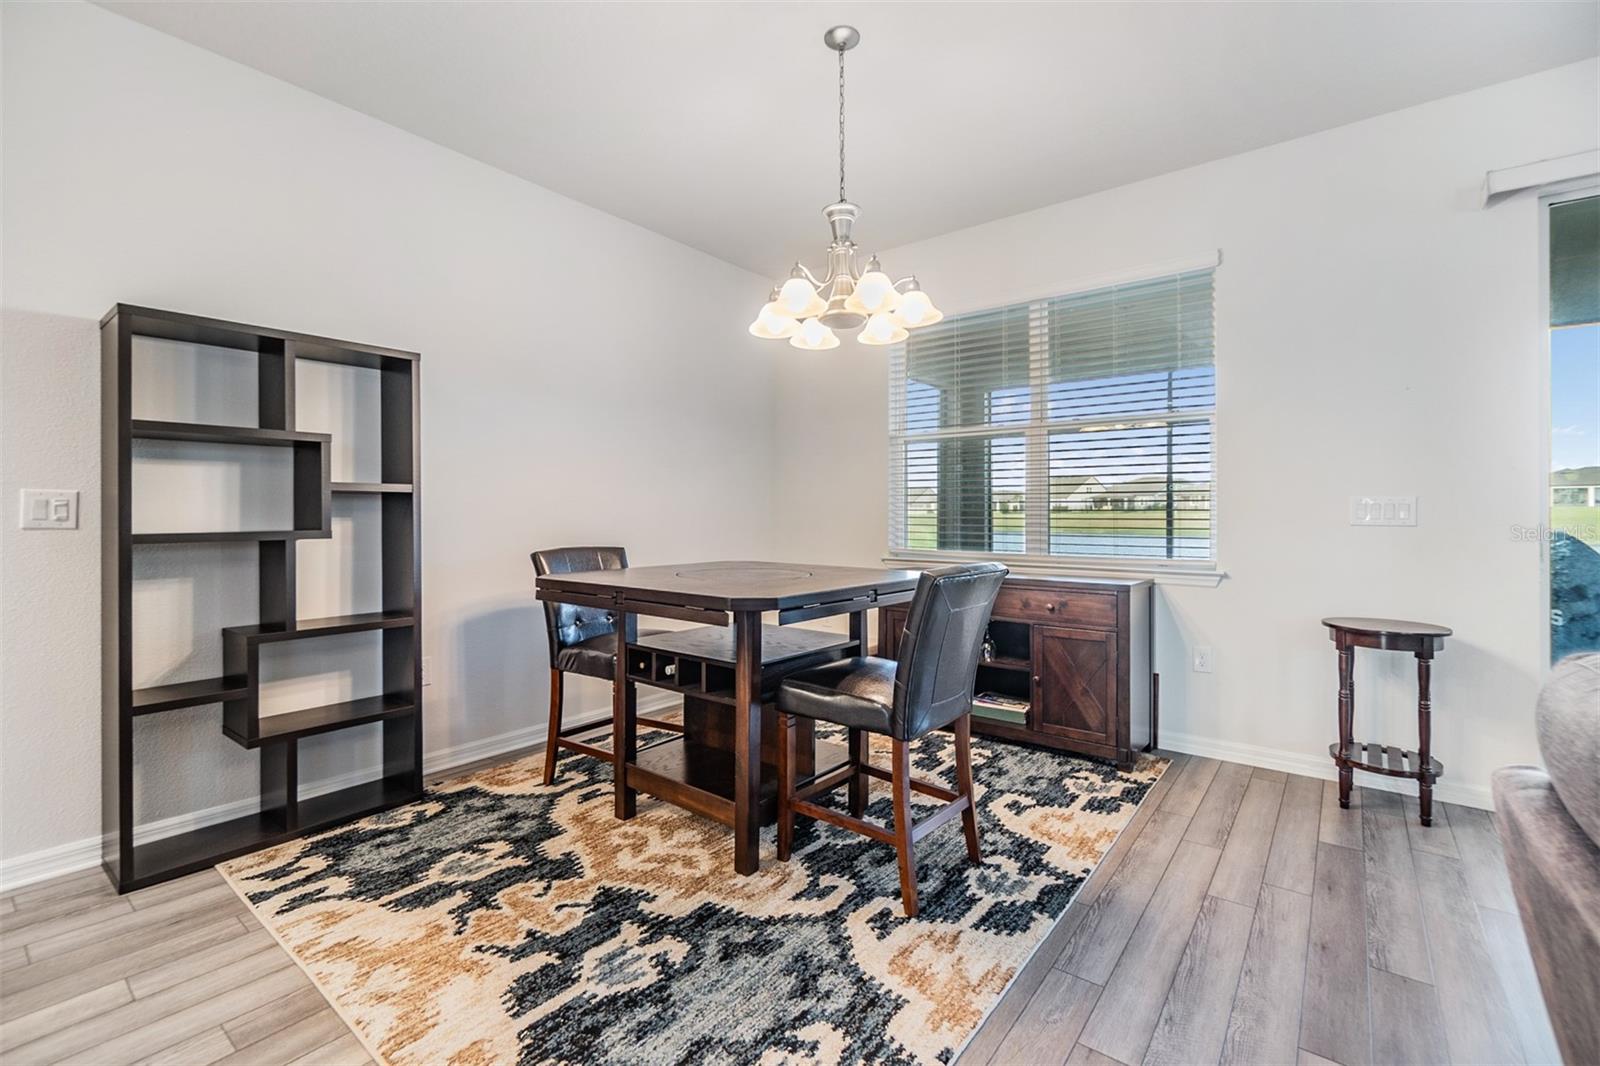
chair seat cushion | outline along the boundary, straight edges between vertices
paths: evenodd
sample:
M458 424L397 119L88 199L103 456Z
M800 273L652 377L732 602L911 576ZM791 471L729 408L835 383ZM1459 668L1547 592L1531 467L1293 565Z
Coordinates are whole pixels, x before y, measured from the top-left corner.
M561 671L608 680L613 679L616 650L615 633L606 633L559 649L554 666ZM661 632L661 630L639 628L636 634L641 637Z
M840 660L792 674L784 679L778 691L777 702L780 711L882 734L890 734L896 661L875 657L857 657Z

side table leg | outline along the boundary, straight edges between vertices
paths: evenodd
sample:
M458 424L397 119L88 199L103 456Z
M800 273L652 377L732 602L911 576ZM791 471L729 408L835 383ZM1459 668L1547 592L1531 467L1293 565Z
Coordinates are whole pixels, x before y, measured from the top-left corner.
M1339 650L1339 684L1338 707L1341 758L1345 757L1353 740L1353 671L1355 647L1341 644ZM1338 773L1339 785L1339 802L1341 808L1348 809L1353 777L1353 772L1349 766L1341 762Z
M1418 757L1420 766L1419 789L1420 824L1426 827L1432 825L1432 811L1433 775L1431 771L1431 655L1417 654L1419 700L1418 705L1418 718L1419 738Z

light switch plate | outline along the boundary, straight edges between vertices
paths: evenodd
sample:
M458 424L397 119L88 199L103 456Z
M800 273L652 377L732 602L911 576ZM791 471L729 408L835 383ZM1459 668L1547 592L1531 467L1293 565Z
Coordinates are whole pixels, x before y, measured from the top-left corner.
M1417 504L1415 496L1350 496L1349 524L1353 526L1417 526Z
M20 493L20 529L76 529L78 525L78 505L79 493L75 490L35 490L23 489Z

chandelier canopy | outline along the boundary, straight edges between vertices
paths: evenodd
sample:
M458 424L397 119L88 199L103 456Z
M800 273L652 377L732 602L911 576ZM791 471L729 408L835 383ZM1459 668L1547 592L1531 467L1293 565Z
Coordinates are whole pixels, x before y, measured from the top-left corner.
M792 346L807 350L825 350L840 346L836 331L858 330L857 341L870 345L890 345L905 340L909 330L939 322L943 316L912 275L892 282L875 255L862 266L851 234L860 209L845 196L845 154L844 55L859 43L860 34L853 26L834 26L824 34L824 43L839 55L839 199L822 210L832 232L825 273L821 279L798 261L787 279L775 286L748 331L762 339L787 339Z

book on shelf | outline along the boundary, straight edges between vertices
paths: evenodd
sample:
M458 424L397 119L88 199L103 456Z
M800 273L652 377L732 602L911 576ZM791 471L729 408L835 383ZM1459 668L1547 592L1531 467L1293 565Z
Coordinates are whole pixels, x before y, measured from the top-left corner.
M972 712L982 717L1015 724L1025 724L1030 704L1027 700L992 692L982 692L973 697Z

